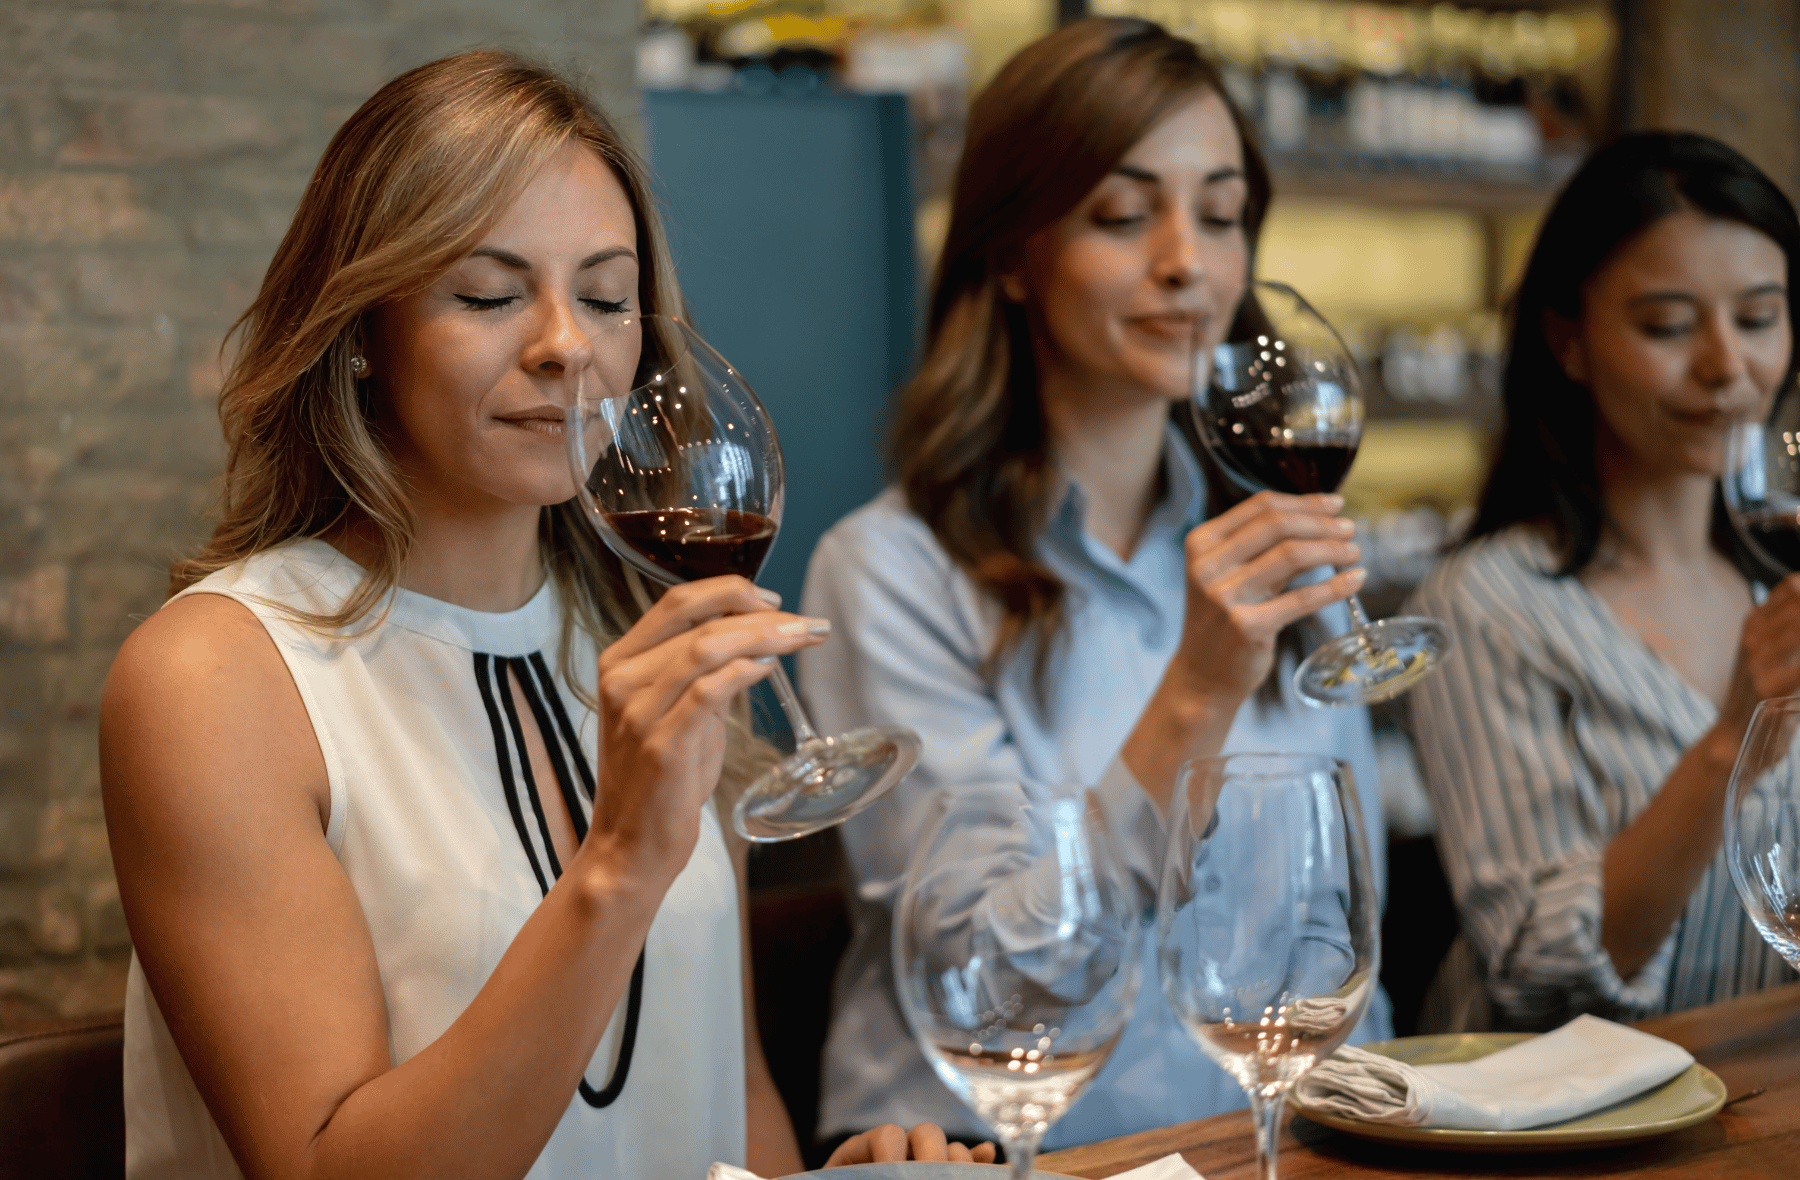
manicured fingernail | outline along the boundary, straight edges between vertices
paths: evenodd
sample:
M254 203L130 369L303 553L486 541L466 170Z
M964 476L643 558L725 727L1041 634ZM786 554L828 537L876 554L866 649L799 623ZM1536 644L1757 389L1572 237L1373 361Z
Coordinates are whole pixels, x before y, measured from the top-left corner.
M1343 535L1349 535L1354 534L1356 528L1355 524L1352 520L1344 518L1340 518L1333 521L1333 526L1337 532Z
M799 635L808 632L808 622L802 618L780 624L776 628L777 633L783 635Z
M760 587L754 587L756 594L760 597L772 607L778 607L783 599L780 594L772 590Z
M1366 579L1366 570L1361 568L1357 568L1347 572L1347 576L1353 586L1360 586Z
M811 635L821 636L830 634L832 627L830 620L822 618L807 618L806 623L806 629Z
M1321 501L1330 511L1335 511L1341 508L1345 502L1342 496L1335 494L1325 494L1321 496Z
M755 657L754 662L761 665L771 665L777 662L778 657L773 656Z

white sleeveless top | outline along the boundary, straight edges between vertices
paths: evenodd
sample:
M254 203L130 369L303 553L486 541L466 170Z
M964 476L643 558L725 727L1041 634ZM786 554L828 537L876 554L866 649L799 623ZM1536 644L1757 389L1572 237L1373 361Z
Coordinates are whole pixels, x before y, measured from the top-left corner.
M326 763L331 797L327 839L354 888L373 939L388 1016L391 1060L403 1063L439 1037L470 1003L560 870L538 808L542 791L561 791L580 833L591 816L597 721L560 675L561 606L550 581L519 611L482 613L399 589L383 624L360 636L337 637L306 629L280 610L333 611L357 585L362 571L325 542L307 539L270 550L210 576L182 593L219 593L241 602L265 624L299 688ZM620 1004L578 1091L527 1177L531 1180L590 1178L700 1180L714 1160L744 1164L746 1137L744 1041L736 883L715 812L707 805L696 852L668 891L651 928L634 985ZM126 998L124 1091L130 1180L241 1180L241 1175L194 1085L133 956ZM534 784L506 677L509 665L524 686L559 782ZM594 647L577 632L575 666L592 690Z

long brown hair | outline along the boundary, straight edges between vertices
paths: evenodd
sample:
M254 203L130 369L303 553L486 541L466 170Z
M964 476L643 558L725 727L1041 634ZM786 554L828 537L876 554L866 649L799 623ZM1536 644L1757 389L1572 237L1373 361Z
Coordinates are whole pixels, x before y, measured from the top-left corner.
M1216 69L1193 44L1146 20L1098 17L1073 23L1025 47L1005 65L972 106L947 235L934 281L922 367L899 395L892 439L895 472L912 510L927 523L951 557L1004 610L988 670L1033 634L1039 639L1035 671L1041 685L1051 645L1063 620L1064 585L1036 554L1036 540L1046 522L1055 481L1025 309L1005 298L1000 281L1029 238L1070 213L1158 121L1200 93L1214 92L1225 102L1242 144L1248 195L1241 219L1252 257L1273 187L1250 123L1229 96ZM1243 497L1197 449L1207 479L1209 512L1215 515Z
M503 50L463 52L413 69L383 86L338 130L321 158L253 303L231 329L240 346L219 398L228 451L216 531L199 551L171 568L171 594L248 556L297 538L316 537L350 525L372 543L362 581L336 612L317 616L293 611L302 623L331 630L376 624L412 548L416 525L403 479L380 435L373 383L354 378L350 358L362 351L363 321L378 305L425 289L471 250L551 158L569 142L592 150L616 175L636 215L640 306L647 312L684 312L645 169L596 105L555 73ZM649 601L644 590L598 538L573 499L540 510L540 552L566 608L561 657L565 679L580 692L569 641L577 625L603 646L633 624ZM726 779L741 779L750 766L728 763ZM750 745L734 739L734 759Z

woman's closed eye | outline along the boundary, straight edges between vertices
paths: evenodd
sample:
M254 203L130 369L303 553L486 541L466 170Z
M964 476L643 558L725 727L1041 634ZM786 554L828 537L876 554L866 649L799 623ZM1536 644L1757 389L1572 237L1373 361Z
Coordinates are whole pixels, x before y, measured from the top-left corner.
M474 310L495 310L506 306L516 301L518 297L511 295L484 297L457 293L453 297L466 306Z
M473 310L482 311L496 310L514 304L520 298L515 295L485 297L458 293L454 297L465 306ZM578 302L591 310L604 314L617 314L628 310L628 299L608 300L591 297L582 297Z

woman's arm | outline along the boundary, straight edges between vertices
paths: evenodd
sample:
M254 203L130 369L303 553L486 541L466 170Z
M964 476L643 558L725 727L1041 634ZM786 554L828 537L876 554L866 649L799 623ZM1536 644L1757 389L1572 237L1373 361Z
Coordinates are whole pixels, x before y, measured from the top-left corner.
M1800 692L1800 574L1781 582L1745 621L1731 689L1715 726L1687 751L1644 810L1610 842L1604 857L1602 941L1620 975L1629 979L1650 959L1673 925L1716 854L1723 834L1723 803L1729 779L1753 711L1761 700Z
M102 774L110 837L134 944L183 1059L239 1164L250 1178L522 1176L559 1120L613 1013L660 901L697 839L699 811L718 776L729 699L768 671L756 658L796 649L813 640L776 631L794 617L773 613L742 579L719 579L673 591L602 658L603 790L589 835L565 873L523 927L474 1001L438 1040L398 1067L389 1061L385 1003L373 947L356 896L323 837L329 792L317 739L287 668L261 625L239 604L210 594L181 600L147 621L124 646L109 678L102 713Z

